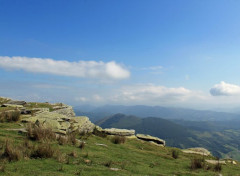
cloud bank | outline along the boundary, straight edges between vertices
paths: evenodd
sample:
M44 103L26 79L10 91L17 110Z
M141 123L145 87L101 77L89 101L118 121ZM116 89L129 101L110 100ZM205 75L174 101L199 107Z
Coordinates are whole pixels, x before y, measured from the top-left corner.
M240 86L232 84L226 83L223 81L221 82L219 83L221 84L217 84L213 86L214 87L210 89L210 92L212 96L229 96L240 95Z
M16 70L23 70L28 72L37 73L54 74L52 75L70 76L84 78L108 79L112 79L116 80L130 78L130 72L122 66L113 61L104 63L106 62L98 61L100 62L92 61L85 61L71 62L63 60L58 60L39 58L18 57L14 57L0 56L0 67L7 69Z
M122 101L135 103L140 104L160 104L165 103L182 102L187 100L193 97L200 96L197 98L201 98L200 95L190 90L183 87L171 88L167 88L169 87L155 85L151 84L146 84L148 85L141 85L127 86L122 88L118 94L114 97L112 99L116 101Z

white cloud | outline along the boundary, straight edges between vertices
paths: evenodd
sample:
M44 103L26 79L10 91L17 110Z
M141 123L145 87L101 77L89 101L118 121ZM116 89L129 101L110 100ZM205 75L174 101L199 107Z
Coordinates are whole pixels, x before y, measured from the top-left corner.
M125 79L130 77L130 72L122 66L113 61L105 63L101 61L97 62L95 61L85 61L71 62L63 60L58 60L38 58L18 57L14 57L0 56L0 67L7 69L19 70L23 70L28 72L39 73L51 74L65 76L71 76L85 78L108 79Z
M210 89L210 91L211 95L216 96L225 96L240 95L240 86L232 84L226 83L223 81L221 82L219 83L221 84L218 84L214 85L214 87Z
M171 88L170 88L163 86L157 86L152 84L149 84L145 85L140 85L128 86L121 89L119 93L112 98L115 101L119 101L119 102L123 101L128 102L140 104L155 104L174 103L186 101L191 98L196 97L201 99L201 93L199 92L194 92L190 90L183 87Z
M89 100L85 97L75 97L75 99L74 97L75 101L80 102L85 102Z

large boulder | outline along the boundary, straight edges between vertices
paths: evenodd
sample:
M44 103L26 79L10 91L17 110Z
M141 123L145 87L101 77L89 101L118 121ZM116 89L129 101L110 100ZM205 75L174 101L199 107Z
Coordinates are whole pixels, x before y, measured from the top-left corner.
M95 127L95 125L90 121L88 117L84 116L80 116L76 117L72 117L70 120L71 125L70 129L73 131L79 130L77 131L81 132L85 132L86 133L93 132L93 131Z
M148 135L142 134L138 134L135 136L139 139L150 142L153 142L157 144L165 146L166 143L165 140L163 140L159 138Z
M73 108L71 106L67 106L66 104L66 106L55 108L57 107L53 108L57 110L54 110L54 112L65 115L69 117L75 117L75 114Z
M204 148L197 147L195 148L190 148L181 150L185 153L196 154L207 156L211 155L210 151L208 151L208 150Z
M36 124L40 126L40 125L47 128L51 128L54 132L62 134L67 134L67 133L76 131L80 132L84 132L89 133L87 132L92 132L95 126L88 118L88 117L83 116L81 117L69 117L65 115L61 114L58 113L54 111L55 112L44 112L40 113L35 116L33 116L26 118L23 119L22 122L27 122Z
M101 129L102 132L108 135L112 135L127 136L134 136L135 134L135 130L122 129L112 128L108 128L106 129Z

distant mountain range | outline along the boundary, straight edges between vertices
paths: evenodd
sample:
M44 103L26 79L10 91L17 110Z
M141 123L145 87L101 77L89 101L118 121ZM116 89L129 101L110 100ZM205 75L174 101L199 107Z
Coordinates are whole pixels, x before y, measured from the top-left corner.
M188 138L193 136L191 132L186 128L171 121L160 118L149 117L147 118L139 118L135 116L129 115L119 114L115 114L115 115L105 118L95 123L98 125L102 127L103 128L119 128L132 129L136 130L136 133L149 134L153 136L156 136L165 140L166 140L169 146L181 147L185 147L182 144L188 143L188 146L194 146L194 143L190 144L191 142Z
M82 106L78 106L74 108L75 111L77 115L84 115L88 116L93 122L99 121L98 120L103 118L114 114L121 113L128 115L133 115L141 118L150 117L157 117L167 119L174 119L192 121L218 121L233 120L240 119L240 115L238 114L223 112L218 112L206 110L197 110L181 108L162 107L160 106L148 106L140 105L134 106L112 105L107 105L99 107L95 107L86 105Z
M145 118L141 118L131 115L126 115L118 113L100 120L96 124L104 128L118 128L135 129L137 133L149 134L160 138L166 140L168 146L176 147L180 148L201 147L207 148L209 150L216 156L223 157L232 157L236 159L240 160L240 155L238 151L238 146L240 146L240 138L239 121L238 124L238 128L234 129L229 128L229 124L224 125L223 121L210 122L204 121L196 122L198 121L185 121L179 120L175 122L168 120L160 118L150 117Z

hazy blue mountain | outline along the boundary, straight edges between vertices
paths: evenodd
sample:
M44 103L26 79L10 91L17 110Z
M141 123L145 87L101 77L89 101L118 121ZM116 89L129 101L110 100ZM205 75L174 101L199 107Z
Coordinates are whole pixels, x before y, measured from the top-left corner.
M168 120L160 118L149 117L145 118L140 118L132 115L116 114L109 117L103 119L95 123L98 125L102 127L103 128L112 128L110 127L119 128L132 129L136 130L136 133L150 134L151 135L156 136L163 139L167 141L168 145L178 147L182 147L184 146L179 144L189 143L188 144L188 146L196 146L187 138L192 137L192 135L190 131L186 128L182 126Z
M128 115L134 115L138 117L144 118L145 117L158 117L166 119L174 119L192 121L220 121L236 119L240 119L240 115L238 114L223 112L218 112L206 110L197 110L181 108L162 107L160 106L147 106L141 105L133 106L111 105L104 105L106 106L96 107L97 108L92 107L91 109L80 106L74 108L78 116L79 115L87 115L94 122L107 116L109 116L118 113L122 113Z

